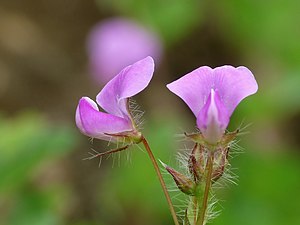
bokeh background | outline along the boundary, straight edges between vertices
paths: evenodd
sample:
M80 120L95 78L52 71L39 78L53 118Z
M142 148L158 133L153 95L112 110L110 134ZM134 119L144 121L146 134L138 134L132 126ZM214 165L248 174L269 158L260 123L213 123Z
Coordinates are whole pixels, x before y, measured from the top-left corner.
M43 0L2 0L0 4L0 224L17 225L134 225L173 224L162 192L146 154L137 147L103 161L98 168L98 160L81 160L89 156L91 148L101 151L114 147L95 139L93 143L76 129L74 118L75 110L80 96L95 97L104 85L100 80L107 74L92 74L87 40L94 26L111 18L128 19L154 35L160 43L154 78L149 87L135 98L145 113L144 133L148 137L156 157L177 168L176 154L189 145L180 141L176 135L195 130L195 119L185 104L165 88L166 84L202 65L217 66L226 64L247 66L255 75L259 84L259 92L243 101L238 107L231 120L230 130L252 124L244 130L248 133L241 136L239 144L244 150L231 159L233 171L238 176L237 185L230 184L216 193L220 200L216 207L222 212L211 224L216 225L291 225L300 224L300 61L300 2L295 0L276 0L270 1L236 0L204 1L198 0L143 0L100 0L96 1L70 0L51 1ZM175 191L172 195L179 211L183 207L184 197ZM173 187L172 180L166 175L167 182Z

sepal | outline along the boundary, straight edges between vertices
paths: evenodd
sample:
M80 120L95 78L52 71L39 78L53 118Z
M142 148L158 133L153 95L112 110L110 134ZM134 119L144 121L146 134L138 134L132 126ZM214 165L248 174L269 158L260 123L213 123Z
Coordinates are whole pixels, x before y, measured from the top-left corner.
M117 141L118 142L122 142L128 144L139 144L142 140L143 137L141 132L134 130L130 131L128 131L117 133L111 133L113 134L107 133L103 133L106 135L111 137Z

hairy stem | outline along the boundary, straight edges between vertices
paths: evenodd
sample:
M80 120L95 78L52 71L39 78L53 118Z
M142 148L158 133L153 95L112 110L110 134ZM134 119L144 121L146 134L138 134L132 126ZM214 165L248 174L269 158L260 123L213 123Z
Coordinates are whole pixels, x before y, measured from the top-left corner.
M166 185L164 181L158 165L156 159L155 159L153 154L147 141L144 136L141 140L149 156L154 168L159 180L165 196L168 204L169 206L170 211L173 218L174 222L175 225L179 225L179 223L173 206L169 193L168 193Z
M92 157L85 158L90 160L95 158L98 157L102 157L102 156L111 154L119 152L124 150L128 148L130 146L128 145L124 146L119 148L110 150L102 153L98 153L94 155L90 156Z
M203 199L201 210L199 210L199 213L196 225L204 225L205 218L208 205L209 192L211 185L212 176L213 166L213 153L209 153L207 160L206 167L206 172L207 170L206 177L206 181Z
M198 200L196 196L193 196L193 208L194 212L193 215L194 217L193 224L197 225L196 224L197 220L197 216L198 212L197 214L198 208Z

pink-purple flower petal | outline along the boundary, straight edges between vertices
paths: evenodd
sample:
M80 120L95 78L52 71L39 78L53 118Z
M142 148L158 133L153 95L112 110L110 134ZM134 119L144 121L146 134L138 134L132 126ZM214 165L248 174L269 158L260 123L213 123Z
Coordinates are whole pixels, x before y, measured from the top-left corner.
M230 117L234 110L241 100L250 95L256 93L258 86L254 77L250 70L242 66L236 68L232 66L223 66L212 69L206 65L193 71L179 79L167 85L170 91L171 91L177 95L187 104L197 118L200 111L207 101L211 89L217 91L221 101L226 108Z
M133 128L131 122L123 118L105 113L98 110L98 106L94 101L87 97L80 98L80 100L76 110L76 124L80 131L86 135L91 137L96 138L107 140L111 138L104 134L106 133L113 134L132 130Z
M204 137L206 141L212 144L218 144L228 125L230 117L238 104L246 97L256 92L258 88L257 82L250 70L242 66L236 68L232 66L223 66L213 69L207 66L203 66L193 71L179 79L167 85L170 91L171 91L180 97L189 107L197 118L197 125Z
M189 107L197 118L199 112L204 105L210 93L212 80L213 76L213 69L207 66L204 66L197 69L175 81L167 85L167 88L172 92L181 98Z
M203 107L200 111L197 117L197 126L208 142L213 143L211 144L217 143L219 139L220 139L229 123L229 116L226 108L222 102L219 96L218 92L216 92L212 89L211 88L211 92L208 98L208 99Z
M253 74L247 67L241 66L236 68L231 66L223 66L221 67L217 67L214 71L214 77L215 75L214 84L214 90L217 90L219 94L221 100L227 109L230 116L236 107L244 98L257 92L258 86Z
M127 109L127 99L137 94L146 88L152 78L154 70L154 60L149 56L129 66L124 69L108 83L96 97L97 103L107 112L113 115L125 118L130 115Z

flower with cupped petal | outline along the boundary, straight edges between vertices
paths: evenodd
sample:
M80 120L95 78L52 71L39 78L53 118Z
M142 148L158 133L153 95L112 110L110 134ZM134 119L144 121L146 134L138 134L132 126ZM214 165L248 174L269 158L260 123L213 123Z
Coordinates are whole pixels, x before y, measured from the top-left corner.
M82 97L79 101L76 111L76 124L82 133L93 138L112 141L125 141L138 143L141 138L141 134L138 130L129 110L129 98L137 94L146 88L152 78L154 70L154 60L149 56L125 68L109 82L105 86L96 97L96 102L87 97ZM102 108L105 112L99 111L98 105Z
M228 66L229 65L218 67L213 69L207 66L203 66L189 73L177 80L167 85L168 89L183 100L193 112L197 120L197 126L200 130L206 142L213 145L217 144L221 139L230 121L230 117L237 106L244 98L257 92L258 86L256 81L251 71L243 66L238 67Z

